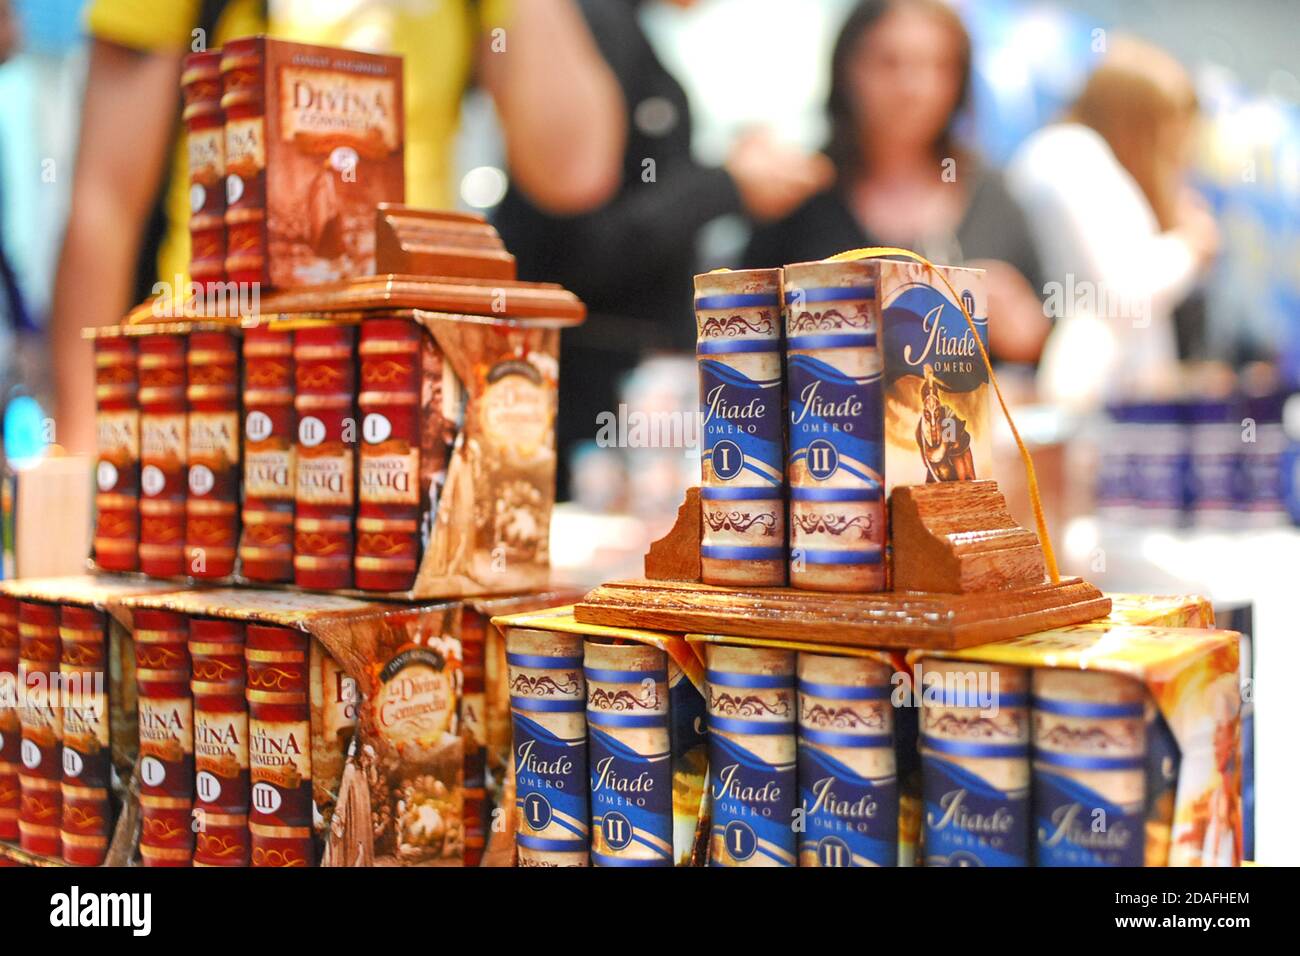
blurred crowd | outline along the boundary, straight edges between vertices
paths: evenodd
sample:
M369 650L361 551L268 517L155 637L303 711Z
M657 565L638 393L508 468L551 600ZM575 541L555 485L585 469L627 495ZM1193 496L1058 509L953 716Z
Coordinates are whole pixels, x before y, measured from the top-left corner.
M815 150L782 138L780 117L740 133L721 165L705 164L694 147L691 100L647 32L642 0L468 0L312 3L307 0L88 0L84 14L90 45L70 206L46 322L32 322L7 256L0 255L0 302L10 330L44 327L52 349L58 443L73 453L93 450L89 360L80 327L113 323L157 281L183 272L188 252L177 82L185 52L251 32L398 52L406 56L408 202L449 206L453 144L466 89L477 85L492 95L510 184L491 215L526 280L560 281L588 303L589 321L563 338L559 438L564 463L585 463L585 477L562 466L562 485L601 508L614 464L591 454L601 416L620 406L693 405L691 276L714 267L775 267L863 246L902 246L942 263L986 269L993 359L1020 368L1030 396L1085 411L1109 402L1168 398L1183 386L1185 360L1200 357L1203 286L1222 241L1214 216L1188 180L1199 115L1196 86L1179 60L1146 41L1102 32L1091 68L1067 109L1021 142L1008 162L994 165L969 145L973 45L961 13L944 0L866 0L848 4L825 68L825 142ZM702 232L723 216L745 221L749 240L729 254L702 252ZM19 46L9 0L0 0L0 58ZM0 176L0 204L23 181Z

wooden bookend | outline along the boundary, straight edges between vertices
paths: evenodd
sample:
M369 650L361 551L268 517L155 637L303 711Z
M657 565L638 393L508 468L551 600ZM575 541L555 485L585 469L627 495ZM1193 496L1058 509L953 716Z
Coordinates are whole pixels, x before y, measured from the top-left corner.
M1007 508L1005 499L993 480L934 483L893 489L890 510L894 590L963 594L1042 585L1046 576L1045 559L1036 534L1016 524Z
M685 500L679 509L675 524L668 534L652 543L644 559L645 577L649 580L666 581L699 582L702 573L700 551L702 515L698 486L687 489Z
M416 209L398 204L380 203L376 212L376 274L443 276L502 280L512 280L516 277L515 258L506 251L496 230L482 218L469 214Z

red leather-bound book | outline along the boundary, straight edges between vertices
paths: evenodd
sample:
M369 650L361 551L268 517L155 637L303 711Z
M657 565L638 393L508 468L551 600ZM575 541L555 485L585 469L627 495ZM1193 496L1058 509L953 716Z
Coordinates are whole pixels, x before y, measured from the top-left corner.
M61 852L62 709L58 689L58 680L61 645L59 633L59 611L57 606L25 601L18 605L19 655L19 714L21 726L20 767L21 808L19 818L20 846L31 853L58 858Z
M296 416L294 405L293 333L260 327L246 330L243 343L244 369L244 496L240 561L242 576L254 581L282 582L293 581L295 468L294 459Z
M191 255L190 276L193 282L206 286L224 281L226 244L225 231L225 118L221 105L222 87L220 50L191 53L185 58L182 74L182 87L184 100L183 119L186 128L189 179Z
M191 686L194 702L195 798L195 866L247 867L250 850L248 823L250 785L248 715L246 699L245 626L239 621L191 618L189 628L189 648L192 664Z
M160 577L179 576L185 572L185 514L187 458L186 373L186 339L180 334L156 334L141 337L139 344L141 459L141 477L139 569L148 575Z
M256 867L297 867L313 865L311 736L309 694L309 637L305 633L282 627L251 625L247 626L247 695L250 719L251 831L252 865Z
M95 560L99 567L113 571L133 571L138 565L140 440L137 354L135 341L124 335L103 335L94 340L96 376L97 428L96 506L97 516L94 543Z
M63 860L71 865L98 866L104 861L112 828L110 794L110 734L107 689L107 617L103 610L66 605L60 607L61 674L63 699L62 794L61 840Z
M197 578L221 578L233 574L238 540L239 516L240 448L238 345L235 336L226 331L196 331L190 334L188 354L188 435L187 444L188 478L185 553L188 574Z
M139 735L139 765L141 817L140 856L145 867L190 867L193 851L194 744L190 657L188 647L188 621L184 615L165 610L137 609L132 613L137 672Z
M416 322L404 319L368 319L360 325L360 384L358 398L361 423L355 584L363 590L402 591L410 589L415 581L421 549L421 505L425 498L421 470L421 349L427 334Z
M353 561L357 427L355 405L356 396L355 329L349 326L327 326L296 330L294 342L297 417L294 567L296 585L314 589L348 588L353 585Z
M16 841L20 838L18 825L21 796L19 776L21 765L21 725L18 708L18 677L20 648L18 629L18 602L15 598L0 594L0 840Z

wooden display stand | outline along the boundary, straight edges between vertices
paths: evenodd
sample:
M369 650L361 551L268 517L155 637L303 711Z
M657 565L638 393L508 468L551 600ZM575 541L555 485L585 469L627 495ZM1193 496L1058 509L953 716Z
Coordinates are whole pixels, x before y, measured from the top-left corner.
M690 489L673 529L646 554L646 579L607 583L593 590L574 609L577 622L678 632L715 633L741 637L798 639L827 644L890 648L955 649L1102 618L1110 612L1110 600L1079 577L1048 582L1042 548L1033 534L1015 524L994 481L973 481L898 488L891 497L894 591L858 594L828 593L788 588L713 587L699 582L700 519L698 489Z

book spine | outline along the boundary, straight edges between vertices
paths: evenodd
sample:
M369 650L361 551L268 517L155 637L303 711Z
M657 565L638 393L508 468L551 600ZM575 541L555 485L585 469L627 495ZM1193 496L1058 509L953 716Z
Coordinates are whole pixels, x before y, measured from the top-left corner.
M875 264L862 262L818 263L787 266L783 274L783 295L786 312L787 393L789 397L788 479L790 486L790 582L794 587L828 591L879 591L886 587L884 558L886 534L882 362L877 340L880 322Z
M251 836L251 860L253 867L305 867L314 865L311 739L309 687L310 683L309 635L290 628L248 625L246 650L251 794L249 825Z
M400 319L370 319L361 324L359 340L361 433L355 566L355 586L363 590L406 591L414 585L421 549L420 533L422 505L426 503L421 463L421 348L427 333L415 321Z
M186 128L189 183L191 252L190 263L190 280L207 289L223 281L225 276L226 230L224 217L226 205L225 120L222 106L221 52L217 50L189 54L185 59L182 72L183 108L182 118Z
M591 860L596 866L673 866L673 764L671 748L667 659L663 651L644 645L613 646L587 640L584 650L584 675L586 680L591 819Z
M63 700L62 799L61 837L63 860L72 866L99 866L104 860L111 831L110 772L110 733L107 688L107 616L103 610L66 605L60 608L61 675Z
M162 610L135 609L132 614L138 696L139 744L138 774L140 785L141 825L140 852L143 865L151 867L190 867L193 854L194 747L194 711L190 685L192 674L188 643L188 621L184 615Z
M697 321L697 356L703 436L701 502L703 519L701 549L703 582L722 585L782 585L786 583L786 489L784 455L784 386L781 351L780 269L712 273L696 276L694 302Z
M813 867L896 866L898 861L899 794L896 767L893 708L891 697L893 667L867 658L800 654L797 662L799 701L798 776L805 828L800 840L800 865Z
M465 742L464 771L465 866L480 865L486 843L489 815L489 802L487 796L487 736L484 658L486 630L489 625L485 616L467 605L463 613L461 628L461 641L463 661L463 688L460 701L460 724Z
M138 397L138 362L135 342L125 335L96 337L94 344L96 374L97 434L95 561L101 569L113 571L132 571L137 569L139 536L140 427Z
M356 365L354 357L355 328L344 326L331 326L298 330L294 334L295 404L298 420L295 459L296 484L295 497L294 582L302 587L317 589L350 588L353 584L356 441Z
M139 569L146 574L157 577L173 577L183 575L185 568L184 556L187 443L188 432L186 408L186 338L178 334L156 334L142 337L139 346L140 385L141 477Z
M190 334L187 357L188 375L187 485L185 554L190 575L197 578L224 578L233 574L239 534L240 462L239 372L238 349L235 336L227 332L197 331Z
M249 722L246 699L245 627L238 621L191 618L189 648L192 665L191 689L194 701L195 805L195 866L243 867L249 864L250 844L248 821L250 795Z
M267 163L264 41L259 38L250 38L226 44L221 59L222 93L220 104L224 114L225 192L225 272L227 280L241 284L268 285L266 229L266 167Z
M240 552L241 574L250 580L264 582L285 582L293 580L293 529L295 482L294 441L297 423L294 402L293 333L259 328L246 330L243 343L244 369L244 498Z
M21 726L20 769L21 808L19 818L20 846L28 852L53 858L61 855L62 790L62 709L59 702L58 679L61 648L57 607L33 602L20 602L18 606L19 656L18 672L19 696L19 717Z
M1032 676L1033 773L1032 780L1036 842L1036 866L1136 867L1144 865L1146 844L1146 691L1139 682L1126 676L1062 669L1036 669Z
M713 815L710 839L710 866L795 866L798 860L793 818L797 809L795 653L709 644L706 656L708 691L709 763Z
M968 662L926 659L921 687L921 743L925 865L930 866L1027 866L1030 862L1030 788L1028 674L1024 668Z
M589 836L586 699L583 670L583 641L579 636L515 628L506 637L515 760L518 864L522 867L589 866Z
M20 645L18 627L18 602L15 598L0 594L0 840L15 841L19 839L19 813L21 805L21 793L19 776L21 771L21 723L19 715L18 679L19 671Z

